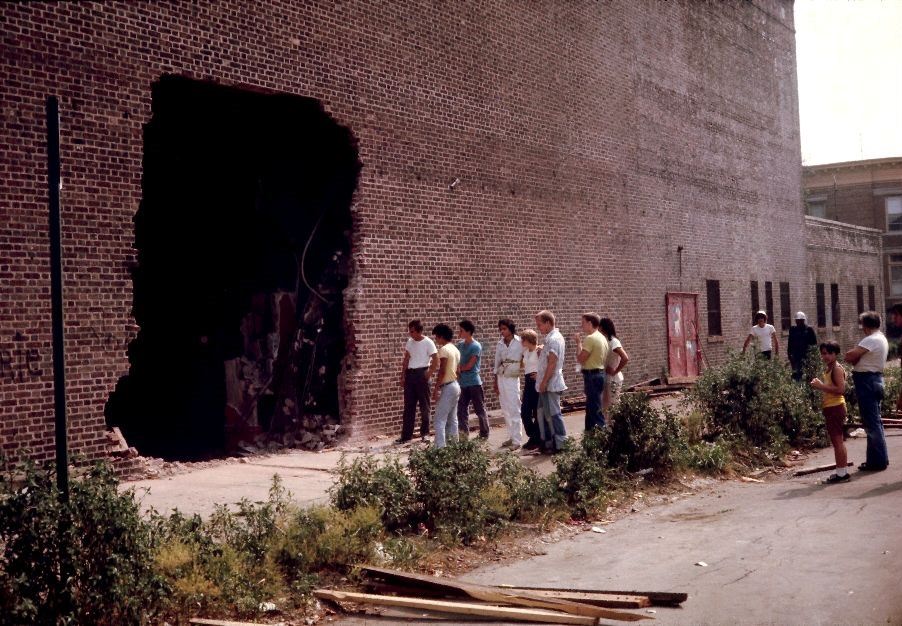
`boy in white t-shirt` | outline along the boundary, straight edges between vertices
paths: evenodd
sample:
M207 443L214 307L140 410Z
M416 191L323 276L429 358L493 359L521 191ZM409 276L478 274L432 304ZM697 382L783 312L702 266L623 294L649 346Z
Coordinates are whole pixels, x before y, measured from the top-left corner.
M743 354L754 338L759 353L764 359L771 359L773 353L779 353L779 349L777 335L774 326L767 323L767 314L763 311L758 311L754 317L755 324L747 337L742 349Z
M880 315L873 311L866 311L859 316L859 321L865 336L856 347L845 354L845 360L854 366L852 374L859 407L861 422L867 434L866 461L857 468L862 471L884 471L888 464L888 455L881 415L881 404L884 394L884 384L883 373L888 352L888 341L880 330L881 322Z
M430 398L429 387L429 380L439 365L436 346L432 340L422 334L424 324L419 320L411 320L408 325L409 337L405 345L400 384L404 390L404 407L401 436L395 443L402 444L412 440L417 406L420 410L421 418L420 436L425 441L429 431Z

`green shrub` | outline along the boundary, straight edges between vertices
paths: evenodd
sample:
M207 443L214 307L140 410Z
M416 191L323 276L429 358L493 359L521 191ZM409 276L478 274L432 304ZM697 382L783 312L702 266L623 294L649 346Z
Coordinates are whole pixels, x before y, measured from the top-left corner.
M205 614L229 616L235 613L243 617L252 617L260 613L261 603L280 597L290 596L290 590L272 560L271 553L291 511L290 499L278 476L274 476L267 501L253 503L242 499L236 513L223 505L217 505L209 520L202 520L198 515L186 516L176 512L167 517L158 516L154 518L157 549L155 556L156 567L165 580L169 592L167 596L167 614L178 616L189 610L203 610Z
M559 515L564 499L554 476L542 477L533 470L524 466L516 454L508 452L502 455L498 461L495 479L506 492L506 501L508 505L507 519L531 522L546 522Z
M725 470L730 463L732 457L729 443L720 439L714 442L701 441L685 444L680 453L680 464L686 467L695 469L720 472Z
M553 460L555 467L554 477L560 492L564 495L574 517L579 518L589 517L604 507L606 495L614 485L613 473L607 464L609 452L609 434L606 429L596 428L586 432L578 443L568 439L564 448Z
M0 624L143 624L153 622L162 590L162 581L153 571L150 527L142 521L138 505L131 492L120 494L112 471L105 464L94 467L84 477L71 481L69 504L61 505L53 472L38 470L29 465L24 468L24 486L17 488L9 475L3 478L0 489ZM68 581L62 577L67 568L72 576ZM60 524L65 530L61 537Z
M782 362L767 360L751 355L733 354L724 365L706 370L689 393L690 401L704 416L709 437L737 434L744 436L749 443L766 450L773 455L782 454L788 445L821 445L825 442L824 424L806 382L797 383L792 381L790 371Z
M408 570L414 567L423 557L423 552L416 538L411 538L399 536L389 536L384 541L382 545L381 556L383 561L387 562L391 567L404 570Z
M493 533L502 520L490 510L485 490L492 485L491 458L483 443L474 440L456 443L440 449L432 447L414 452L410 455L409 468L414 487L414 498L418 508L419 518L427 528L445 541L471 543L479 538Z
M294 512L288 523L275 542L273 549L273 558L288 579L293 580L302 574L329 569L345 573L354 565L374 560L377 541L381 539L383 531L379 509L363 506L347 511L341 511L327 507L316 507Z
M665 474L673 467L681 440L681 424L677 417L665 407L657 411L651 404L647 395L642 393L625 394L615 407L611 415L612 426L608 446L608 460L611 467L622 467L632 472L651 467L656 473Z
M396 530L409 526L414 503L413 492L413 485L397 457L389 457L381 463L373 456L367 455L359 457L348 463L343 454L338 465L336 482L330 489L331 503L340 510L349 510L362 506L374 506L380 510L383 523L388 530Z

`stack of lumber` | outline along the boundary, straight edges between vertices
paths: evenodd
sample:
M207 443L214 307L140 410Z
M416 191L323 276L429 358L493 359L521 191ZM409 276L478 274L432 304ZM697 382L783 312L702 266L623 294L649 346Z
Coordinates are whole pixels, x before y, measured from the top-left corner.
M368 566L360 570L367 579L367 589L373 593L360 593L321 589L314 591L315 596L324 600L405 608L444 614L453 614L457 620L467 619L515 621L594 626L601 620L636 621L653 618L649 615L619 610L626 608L638 609L653 606L678 606L688 598L684 593L622 591L598 591L533 587L492 586Z
M902 428L902 418L899 417L899 413L894 411L887 416L882 416L881 421L883 425L884 429L895 429ZM865 426L859 421L857 422L852 422L846 425L847 428L862 428Z

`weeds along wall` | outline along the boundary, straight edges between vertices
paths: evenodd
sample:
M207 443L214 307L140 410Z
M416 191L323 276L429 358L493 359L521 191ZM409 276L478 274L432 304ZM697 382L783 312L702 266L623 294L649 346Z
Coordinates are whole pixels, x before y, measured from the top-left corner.
M266 2L249 3L4 3L0 9L4 87L0 96L0 210L4 215L0 241L0 353L4 358L0 390L0 444L7 455L27 448L36 459L52 456L52 394L43 105L50 93L61 97L67 373L72 445L78 452L97 457L105 452L103 409L118 379L129 370L127 350L139 330L132 314L136 216L143 193L144 126L152 119L152 88L166 74L243 89L290 94L314 100L355 139L362 168L352 206L351 265L343 306L346 353L339 382L342 421L356 438L396 429L400 421L401 395L397 382L407 320L420 317L427 326L472 317L491 362L498 318L511 317L522 327L534 326L533 314L550 307L568 338L587 309L611 316L631 357L627 383L659 375L668 362L664 300L666 291L699 292L700 345L711 362L740 344L750 322L749 280L789 283L792 303L811 303L800 180L800 158L792 2L785 0L701 2L453 2ZM706 280L719 280L722 334L708 339ZM565 369L570 388L580 389L571 354ZM192 305L190 293L173 305L173 316Z

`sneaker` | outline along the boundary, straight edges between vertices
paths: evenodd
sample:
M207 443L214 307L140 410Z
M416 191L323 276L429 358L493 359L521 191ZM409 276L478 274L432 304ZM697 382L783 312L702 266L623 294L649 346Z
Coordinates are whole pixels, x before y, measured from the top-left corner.
M858 471L884 471L887 467L886 465L882 466L870 466L866 463L861 463L858 467Z
M401 445L409 442L412 440L409 438L400 438L396 440L395 439L394 444L399 445Z
M521 449L522 446L519 444L511 444L509 447L510 451L516 451L520 449Z
M509 439L505 441L499 446L502 448L506 448L510 447L514 444L513 443L511 439Z
M833 474L825 480L825 484L833 484L845 482L849 481L851 477L848 473L840 477L838 474Z
M529 440L523 447L523 449L528 450L537 450L540 446L541 445L538 441Z

